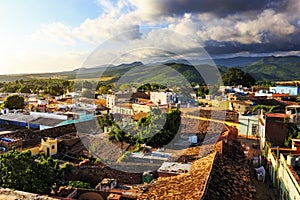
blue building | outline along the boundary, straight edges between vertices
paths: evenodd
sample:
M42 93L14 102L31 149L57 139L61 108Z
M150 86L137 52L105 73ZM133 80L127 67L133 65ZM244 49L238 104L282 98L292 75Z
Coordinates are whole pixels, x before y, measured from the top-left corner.
M276 87L271 87L269 88L270 92L280 94L288 94L292 96L296 96L300 94L300 87L294 86L274 86Z

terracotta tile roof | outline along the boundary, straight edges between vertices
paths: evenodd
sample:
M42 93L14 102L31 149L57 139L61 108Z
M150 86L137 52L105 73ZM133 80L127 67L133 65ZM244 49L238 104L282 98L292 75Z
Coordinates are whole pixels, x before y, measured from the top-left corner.
M270 113L265 115L267 116L265 117L279 118L286 118L290 117L290 115L281 113Z
M286 97L291 95L288 94L278 94L276 93L271 95L274 97Z
M170 199L184 199L189 200L200 199L203 197L213 164L214 159L216 154L216 152L210 154L205 157L194 162L189 173L165 178L158 178L154 183L139 199L163 199L161 200Z
M280 102L286 105L286 106L297 105L299 105L295 102L291 101L287 101L279 100L279 102Z
M208 189L205 195L205 200L214 199L232 200L239 199L248 200L253 199L253 195L255 192L255 186L251 182L249 174L249 164L246 159L244 155L243 149L240 142L229 140L228 143L223 146L222 154L217 154L211 174L210 183L209 181Z

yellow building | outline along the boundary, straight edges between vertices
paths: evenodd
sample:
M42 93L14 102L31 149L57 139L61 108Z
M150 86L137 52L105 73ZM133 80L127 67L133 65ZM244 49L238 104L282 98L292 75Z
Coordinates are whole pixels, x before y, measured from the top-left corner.
M42 152L45 153L46 156L51 156L57 154L57 139L52 139L48 137L46 140L43 139L42 138L41 143L40 147L36 147L29 149L31 151L32 155L36 155Z
M57 139L52 139L48 137L46 140L41 139L41 148L40 146L41 151L45 153L47 156L51 156L57 154Z

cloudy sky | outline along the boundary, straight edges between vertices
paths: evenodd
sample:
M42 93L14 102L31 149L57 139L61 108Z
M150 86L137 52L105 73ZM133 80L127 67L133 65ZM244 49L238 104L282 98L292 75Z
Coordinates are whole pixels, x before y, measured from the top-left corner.
M160 49L159 53L164 52L175 53L183 58L190 57L202 59L208 56L215 57L224 57L242 55L300 55L300 0L294 0L159 0L41 0L28 0L24 1L14 0L1 1L0 12L0 24L1 28L0 35L0 74L44 72L69 70L81 67L96 48L99 65L109 63L116 60L127 62L135 60L141 60L145 62L149 56L153 56L153 49ZM127 56L123 56L128 54L127 59L119 59Z

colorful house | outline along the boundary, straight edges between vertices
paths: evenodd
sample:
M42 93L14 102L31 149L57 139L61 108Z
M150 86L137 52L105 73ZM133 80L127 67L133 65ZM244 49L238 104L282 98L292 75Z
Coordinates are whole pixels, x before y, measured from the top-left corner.
M56 154L57 154L57 139L53 139L48 137L47 139L41 139L41 144L40 146L29 149L30 150L32 155L36 155L42 152L47 156L52 156Z
M288 199L300 199L300 183L299 179L300 171L299 173L300 164L299 159L300 161L300 153L299 155L300 150L299 145L300 145L299 140L293 138L292 148L281 148L277 147L273 148L268 144L266 146L266 151L265 149L267 161L267 169L269 173L272 182L272 186L278 188L280 193L280 197L278 198L283 200Z
M292 96L296 96L300 94L300 87L294 86L278 86L274 87L271 87L269 88L270 92L275 93L284 94L288 94Z

